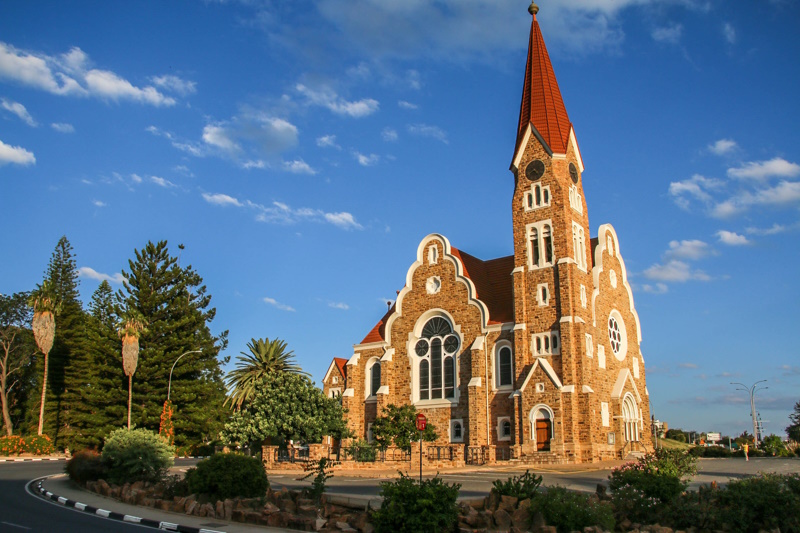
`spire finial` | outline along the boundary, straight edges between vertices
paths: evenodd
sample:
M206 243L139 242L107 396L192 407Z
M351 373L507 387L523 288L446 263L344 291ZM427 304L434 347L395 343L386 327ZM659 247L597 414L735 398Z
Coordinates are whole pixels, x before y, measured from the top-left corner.
M531 4L528 9L529 13L535 17L539 10L539 8L536 4L535 1L532 1Z

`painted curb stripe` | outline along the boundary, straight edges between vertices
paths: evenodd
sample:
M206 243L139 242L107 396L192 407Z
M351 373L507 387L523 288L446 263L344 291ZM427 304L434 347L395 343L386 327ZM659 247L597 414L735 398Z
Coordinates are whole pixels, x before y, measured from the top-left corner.
M111 512L103 509L97 509L95 512L97 515L108 518L110 516Z

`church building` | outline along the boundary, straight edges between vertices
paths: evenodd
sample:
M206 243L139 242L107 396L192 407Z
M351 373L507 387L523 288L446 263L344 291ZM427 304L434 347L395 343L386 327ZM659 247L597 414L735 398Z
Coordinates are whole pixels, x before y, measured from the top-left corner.
M539 8L531 3L532 23L515 146L510 168L515 184L511 205L514 254L484 261L454 247L444 235L432 233L421 240L395 303L356 346L350 359L333 361L324 382L327 394L341 396L349 427L358 438L371 439L371 424L387 405L413 404L437 429L439 439L431 445L455 447L464 461L478 454L485 460L513 459L533 463L578 463L617 458L651 449L649 400L641 351L641 329L616 232L610 224L600 225L596 237L590 238L588 209L583 189L584 167L575 132L563 101L536 17Z

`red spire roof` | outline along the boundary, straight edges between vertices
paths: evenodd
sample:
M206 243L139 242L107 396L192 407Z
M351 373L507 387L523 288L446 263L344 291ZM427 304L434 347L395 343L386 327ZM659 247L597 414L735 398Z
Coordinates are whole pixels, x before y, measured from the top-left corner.
M553 153L566 153L570 133L571 125L558 85L536 16L539 8L532 4L530 10L533 16L529 42L528 56L523 90L515 153L516 157L529 123Z

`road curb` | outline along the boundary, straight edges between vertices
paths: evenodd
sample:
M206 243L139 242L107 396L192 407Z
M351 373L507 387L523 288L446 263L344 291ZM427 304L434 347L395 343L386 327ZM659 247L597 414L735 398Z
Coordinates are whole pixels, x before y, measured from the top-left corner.
M27 457L23 458L0 458L0 462L25 462L48 461L64 461L68 459L65 457Z
M185 533L225 533L224 531L214 530L182 525L169 522L159 521L120 513L99 508L71 500L57 495L45 489L42 485L42 481L48 477L34 479L28 483L28 487L35 493L58 504L91 514L118 521L133 523L143 526L150 527L155 529Z

